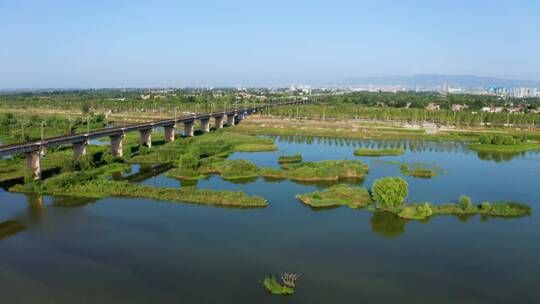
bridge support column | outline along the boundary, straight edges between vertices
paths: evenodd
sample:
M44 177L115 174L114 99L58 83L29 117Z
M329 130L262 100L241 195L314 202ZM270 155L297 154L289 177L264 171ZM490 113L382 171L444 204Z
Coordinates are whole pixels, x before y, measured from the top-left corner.
M173 142L175 139L175 125L171 125L173 126L166 126L164 127L165 135L165 141L168 142Z
M80 160L83 156L87 154L87 149L88 141L82 141L84 142L73 143L73 152L74 160L76 161Z
M123 155L123 144L124 134L122 134L120 135L111 136L110 138L111 140L111 153L113 156L117 156L122 157Z
M28 169L32 175L32 180L37 180L41 179L41 175L40 156L40 152L38 151L33 151L31 152L27 152L26 155L26 160Z
M201 131L204 132L209 132L210 130L210 118L206 118L208 119L202 119L200 120L201 124Z
M223 116L216 116L214 117L215 121L215 127L216 129L220 129L223 128Z
M227 117L227 126L229 126L230 127L235 125L235 118L236 114L228 114Z
M235 123L235 124L239 124L244 118L245 117L245 113L240 113L236 116Z
M152 143L151 136L151 135L153 131L152 129L147 129L149 130L140 130L140 139L141 145L143 145L149 148L151 148Z
M194 136L194 122L192 121L188 122L184 122L184 136L190 137Z

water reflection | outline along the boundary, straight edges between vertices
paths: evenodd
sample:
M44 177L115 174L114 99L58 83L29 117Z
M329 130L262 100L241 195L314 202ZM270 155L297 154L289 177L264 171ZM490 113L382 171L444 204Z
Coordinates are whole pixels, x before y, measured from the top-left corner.
M479 159L485 161L504 162L508 162L517 157L521 156L525 156L527 152L517 153L501 153L485 151L479 151L478 150L477 155Z
M361 139L334 138L330 137L316 137L291 135L289 136L265 136L275 140L279 143L313 144L313 143L339 147L348 146L346 147L377 149L402 148L414 153L419 152L440 152L449 153L476 154L480 160L497 162L510 161L517 157L524 156L528 154L539 154L540 152L536 151L532 151L520 153L507 153L485 152L478 152L468 149L469 142L449 142L451 141L436 142L417 140L383 140Z
M400 218L396 215L392 213L378 211L374 211L370 220L371 228L373 232L386 238L397 238L405 233L405 228L407 221Z

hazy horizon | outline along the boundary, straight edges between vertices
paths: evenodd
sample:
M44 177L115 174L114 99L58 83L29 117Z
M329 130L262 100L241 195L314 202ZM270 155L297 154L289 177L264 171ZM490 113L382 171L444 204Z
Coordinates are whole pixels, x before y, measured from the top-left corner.
M0 3L0 34L4 40L0 51L0 89L43 88L195 87L202 86L227 87L284 87L296 82L315 85L336 84L354 78L427 74L450 75L471 75L495 78L540 81L540 62L537 58L540 51L540 4L534 1L493 2L484 0L474 1L436 1L411 0L398 3L390 1L309 1L258 3L247 1L201 1L194 3L171 1L94 1L86 3L67 1L27 1Z

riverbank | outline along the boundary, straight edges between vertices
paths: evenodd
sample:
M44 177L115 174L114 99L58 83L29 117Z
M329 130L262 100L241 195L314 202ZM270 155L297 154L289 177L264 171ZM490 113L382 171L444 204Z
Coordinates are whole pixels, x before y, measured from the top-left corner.
M244 133L262 135L273 135L288 136L292 135L305 136L333 137L338 138L361 139L392 140L411 140L477 142L481 134L487 133L491 134L495 133L508 134L525 134L531 139L540 139L540 132L522 130L480 127L472 128L473 127L449 128L440 128L436 129L436 133L428 133L424 129L417 127L412 127L402 123L365 122L346 120L333 120L299 119L279 118L264 116L254 116L248 118L239 125L231 129L232 132Z

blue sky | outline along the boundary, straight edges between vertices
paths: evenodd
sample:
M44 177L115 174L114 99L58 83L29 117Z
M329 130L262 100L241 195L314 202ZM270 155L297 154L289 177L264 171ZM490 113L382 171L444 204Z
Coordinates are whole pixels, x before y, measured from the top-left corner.
M540 1L455 0L363 1L279 1L151 1L50 1L0 0L0 88L61 87L182 86L202 85L229 86L287 85L291 83L330 83L361 76L405 75L422 73L461 74L540 80Z

